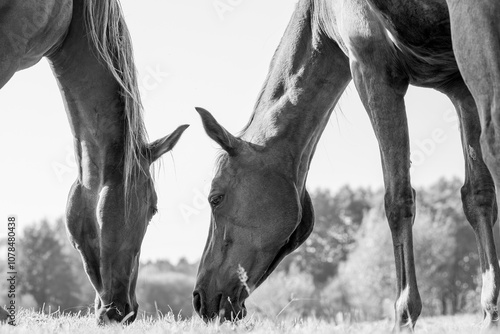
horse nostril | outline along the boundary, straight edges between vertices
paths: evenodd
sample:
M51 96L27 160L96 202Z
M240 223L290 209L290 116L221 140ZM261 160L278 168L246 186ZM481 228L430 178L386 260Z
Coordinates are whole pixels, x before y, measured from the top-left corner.
M198 291L194 291L193 294L193 305L195 310L201 318L204 315L201 313L202 305L202 299L201 295Z

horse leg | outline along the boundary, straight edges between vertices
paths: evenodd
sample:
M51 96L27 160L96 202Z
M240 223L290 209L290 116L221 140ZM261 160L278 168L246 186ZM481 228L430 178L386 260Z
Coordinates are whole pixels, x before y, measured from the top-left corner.
M408 86L407 78L394 76L395 70L389 60L394 58L386 50L382 50L376 45L371 44L377 42L368 41L369 45L360 49L351 59L351 69L356 87L372 123L380 148L386 193L385 198L385 209L392 235L394 249L397 279L397 300L395 304L396 321L395 326L396 331L406 328L412 330L421 311L421 301L417 285L414 261L412 237L412 227L415 216L415 191L411 188L409 171L410 165L410 155L408 129L404 101L404 96Z
M447 0L450 13L451 31L454 51L460 71L476 102L479 112L482 131L481 140L481 148L485 162L493 176L497 191L497 201L500 200L500 24L498 20L500 16L500 2L488 0Z
M89 198L87 191L77 180L71 188L68 200L66 219L67 228L72 245L80 252L84 268L96 292L95 307L96 312L101 306L101 301L99 297L99 293L102 289L102 282L100 272L100 266L99 233L95 221L93 220L95 209L92 205L86 206L93 202Z
M494 242L493 228L497 217L497 205L495 195L495 186L491 175L483 160L480 143L481 128L476 105L473 97L465 85L462 83L445 91L455 106L459 116L463 150L465 159L465 183L461 190L462 199L464 212L474 231L478 246L483 283L481 297L484 319L484 326L489 327L498 322L498 311L497 304L500 287L500 270Z

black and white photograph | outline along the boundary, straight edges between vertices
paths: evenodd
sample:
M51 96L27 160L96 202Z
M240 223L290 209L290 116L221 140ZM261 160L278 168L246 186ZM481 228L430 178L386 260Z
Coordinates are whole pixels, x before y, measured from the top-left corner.
M499 333L500 225L498 218L500 171L500 1L489 0L0 0L0 288L0 333L8 333L374 333Z

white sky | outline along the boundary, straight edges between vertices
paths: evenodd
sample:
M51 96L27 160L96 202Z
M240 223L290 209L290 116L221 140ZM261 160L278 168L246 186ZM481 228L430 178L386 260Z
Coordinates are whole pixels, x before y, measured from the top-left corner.
M191 261L200 258L206 239L210 215L206 197L210 183L217 147L205 134L194 106L206 107L229 131L238 132L247 123L258 93L264 81L270 61L294 8L295 0L198 0L184 1L162 0L121 0L133 40L143 97L146 124L151 140L164 136L181 124L191 124L172 153L163 158L156 182L159 212L150 225L142 247L142 259L168 258L175 261L184 255ZM9 214L17 215L21 225L33 223L45 217L53 219L64 214L67 195L76 173L72 150L72 137L58 89L46 61L42 60L38 65L16 74L0 92L1 117L0 144L0 218L6 221ZM381 187L383 182L378 147L367 117L352 84L347 90L322 137L309 173L308 186L310 190L320 187L335 190L343 185ZM445 96L430 90L411 88L406 97L412 147L412 178L414 187L429 184L442 176L463 175L463 161L456 118L451 104ZM230 11L217 13L215 4L225 4ZM0 230L0 236L6 235L6 227Z

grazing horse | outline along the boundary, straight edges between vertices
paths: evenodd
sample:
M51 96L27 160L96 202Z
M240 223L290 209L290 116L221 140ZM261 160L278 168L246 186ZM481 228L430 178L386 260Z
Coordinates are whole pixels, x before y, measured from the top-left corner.
M498 180L500 175L499 143L500 101L499 31L497 25L484 39L480 29L468 36L468 29L476 29L474 18L461 22L468 14L466 3L474 7L476 1L450 1L456 21L453 32L456 38L452 41L448 5L445 0L300 0L272 60L269 71L250 120L240 136L234 136L222 127L208 111L198 108L205 130L223 149L208 199L212 209L210 230L199 268L193 299L195 310L206 320L219 316L223 319L242 318L246 313L244 303L249 294L265 280L285 256L297 248L311 233L314 222L313 207L305 186L309 167L319 139L338 100L352 78L370 119L379 144L385 185L385 209L393 241L397 278L397 299L395 303L395 329L413 329L422 307L416 280L412 239L412 227L415 217L415 192L410 183L410 148L404 97L409 85L433 88L447 95L454 104L459 118L465 165L465 183L461 190L464 212L477 237L483 277L481 300L486 328L499 323L497 304L500 285L500 271L493 238L493 227L498 214L494 181L483 159L484 152ZM484 25L496 25L500 6L494 1L478 1L497 10L489 12ZM458 65L452 43L461 47ZM481 18L483 11L473 8L472 14ZM481 110L481 123L474 97ZM486 131L481 138L481 124ZM483 53L477 53L478 42ZM488 148L481 147L481 140ZM489 79L482 82L483 75Z
M67 227L72 243L81 254L85 270L96 292L96 313L100 323L134 321L138 309L135 294L141 244L149 221L156 212L157 198L149 168L154 161L174 146L187 126L181 126L170 135L148 144L143 119L130 38L118 0L0 0L0 88L4 85L16 71L32 66L44 56L48 58L62 94L73 134L78 176L70 191L67 206Z

